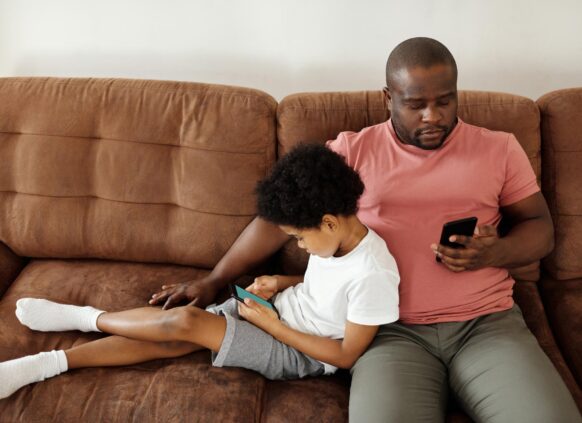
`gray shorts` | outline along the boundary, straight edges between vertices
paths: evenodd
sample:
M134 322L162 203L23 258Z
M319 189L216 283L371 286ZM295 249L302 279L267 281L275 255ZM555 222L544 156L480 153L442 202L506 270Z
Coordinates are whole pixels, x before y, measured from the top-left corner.
M226 318L226 332L220 350L216 353L212 352L212 365L218 367L240 367L253 370L272 380L303 378L307 376L316 376L324 374L323 364L287 345L280 342L270 335L259 328L241 318L238 313L237 301L232 298L217 306L210 306L206 310L215 314L222 315Z

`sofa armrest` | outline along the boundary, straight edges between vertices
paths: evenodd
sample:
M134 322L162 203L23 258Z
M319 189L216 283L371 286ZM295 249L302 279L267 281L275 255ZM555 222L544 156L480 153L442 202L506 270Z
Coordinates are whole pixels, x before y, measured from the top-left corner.
M4 243L0 242L0 297L3 296L6 291L26 264L26 259L17 255L7 246Z
M580 410L582 411L582 391L570 369L566 363L562 352L558 346L549 322L544 305L538 289L537 283L529 281L520 281L518 280L514 286L514 299L521 309L526 323L542 348L550 359L565 382Z

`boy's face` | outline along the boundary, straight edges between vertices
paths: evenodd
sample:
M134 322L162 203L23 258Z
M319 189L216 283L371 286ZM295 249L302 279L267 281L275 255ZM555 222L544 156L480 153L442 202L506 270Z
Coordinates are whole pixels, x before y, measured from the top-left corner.
M280 225L281 230L291 236L294 236L297 240L299 248L306 250L309 254L313 254L323 258L327 258L333 256L338 250L340 243L337 237L335 228L324 222L321 226L317 228L301 229L290 226Z

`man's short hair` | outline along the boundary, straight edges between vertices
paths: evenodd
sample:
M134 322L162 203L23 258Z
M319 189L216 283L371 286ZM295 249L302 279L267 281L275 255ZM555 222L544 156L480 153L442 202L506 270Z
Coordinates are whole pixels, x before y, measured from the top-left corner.
M357 172L347 165L343 157L320 145L299 145L277 162L270 175L259 183L256 190L258 197L258 216L275 224L294 227L300 229L306 229L319 227L325 214L349 216L355 214L358 209L358 200L364 190L364 186Z
M425 37L416 37L404 41L397 45L389 55L386 66L386 82L389 89L393 85L395 73L404 68L409 69L415 67L420 67L427 68L439 64L450 65L453 69L456 81L457 75L457 67L456 62L450 51L443 44L436 40Z

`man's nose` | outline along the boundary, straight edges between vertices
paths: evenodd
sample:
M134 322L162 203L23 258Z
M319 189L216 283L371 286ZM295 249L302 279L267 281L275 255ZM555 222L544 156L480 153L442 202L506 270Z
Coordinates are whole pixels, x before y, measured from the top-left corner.
M434 124L438 123L441 119L442 115L436 106L427 106L423 111L422 119L424 123L429 123Z

